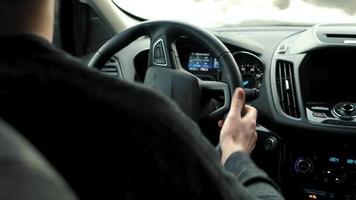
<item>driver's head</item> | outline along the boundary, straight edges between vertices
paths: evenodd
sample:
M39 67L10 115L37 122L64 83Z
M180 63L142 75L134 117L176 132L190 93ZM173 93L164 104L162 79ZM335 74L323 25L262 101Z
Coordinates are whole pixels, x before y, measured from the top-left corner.
M52 42L53 32L53 26L54 10L55 0L0 0L0 36L5 36L23 34L34 34L44 38Z

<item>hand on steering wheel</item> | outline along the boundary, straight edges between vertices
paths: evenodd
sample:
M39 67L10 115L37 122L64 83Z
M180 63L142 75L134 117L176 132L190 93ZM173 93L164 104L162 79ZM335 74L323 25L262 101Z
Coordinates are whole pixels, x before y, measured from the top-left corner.
M250 154L256 145L257 137L256 127L257 113L256 109L248 105L244 106L245 100L245 94L243 89L237 88L233 96L230 110L225 120L220 120L218 125L222 128L221 130L220 137L221 161L224 164L227 159L232 153L241 151ZM242 110L246 115L241 116Z

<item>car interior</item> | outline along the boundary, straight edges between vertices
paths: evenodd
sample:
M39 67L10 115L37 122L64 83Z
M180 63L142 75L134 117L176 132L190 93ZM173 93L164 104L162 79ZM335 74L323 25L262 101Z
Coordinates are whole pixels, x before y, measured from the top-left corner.
M189 117L198 123L203 133L215 147L219 143L219 129L217 121L223 118L229 108L231 95L235 87L242 86L246 89L247 103L258 110L258 141L252 157L258 166L265 171L277 183L286 199L334 199L347 200L356 199L356 97L353 66L356 53L356 25L344 23L302 24L295 23L271 25L267 24L237 25L206 28L172 20L156 20L150 21L133 14L120 5L120 0L67 0L59 2L56 16L54 44L59 48L79 58L90 67L108 77L142 84L166 95L173 99Z

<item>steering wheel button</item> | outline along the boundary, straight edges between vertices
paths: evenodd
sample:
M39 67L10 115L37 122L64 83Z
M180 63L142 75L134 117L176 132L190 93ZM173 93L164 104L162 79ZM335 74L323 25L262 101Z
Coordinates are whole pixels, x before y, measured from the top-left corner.
M154 64L158 65L165 66L167 65L167 61L165 52L164 47L163 40L161 39L154 44L153 49L153 58Z
M155 48L154 57L157 58L161 58L162 56L162 51L161 47L157 46Z

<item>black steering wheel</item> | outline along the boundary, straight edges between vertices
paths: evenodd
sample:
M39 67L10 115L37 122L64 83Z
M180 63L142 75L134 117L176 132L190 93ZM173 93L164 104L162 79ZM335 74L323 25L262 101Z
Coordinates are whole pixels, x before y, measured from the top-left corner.
M231 95L234 91L236 87L243 87L240 71L231 53L219 39L207 31L195 26L184 23L172 21L147 21L132 27L118 34L101 47L89 63L89 67L100 69L112 56L135 40L142 36L148 36L151 41L149 55L149 65L146 74L144 84L157 90L165 94L177 102L183 111L196 121L206 117L214 119L222 118L228 111L230 107ZM183 69L180 63L175 45L175 41L181 36L185 36L195 41L209 52L213 57L217 58L221 66L221 72L222 82L212 81L204 81ZM223 105L206 113L202 114L200 106L203 91L224 93L224 101Z

